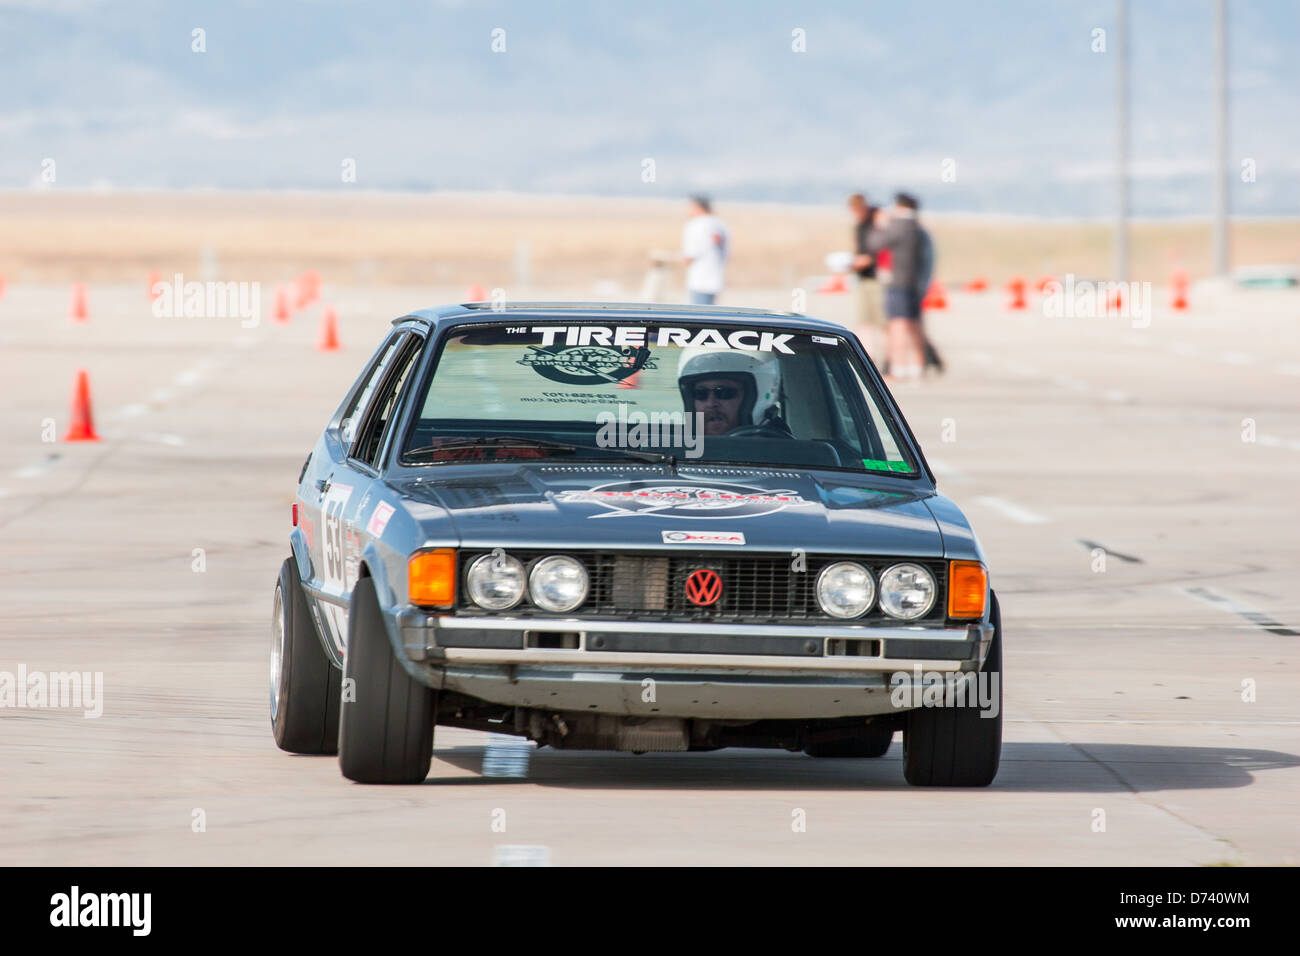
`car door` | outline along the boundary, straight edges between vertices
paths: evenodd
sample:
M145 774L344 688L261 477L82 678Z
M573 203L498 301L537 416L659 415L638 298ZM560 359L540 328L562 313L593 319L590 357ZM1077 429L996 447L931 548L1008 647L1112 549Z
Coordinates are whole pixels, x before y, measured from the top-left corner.
M320 589L321 608L330 640L342 655L346 646L348 605L358 576L360 554L364 544L363 529L380 489L382 456L391 427L399 409L403 387L424 341L414 329L400 331L380 358L351 418L340 422L340 442L347 442L343 458L338 462L321 498L321 562L323 583Z
M344 542L340 520L341 513L351 499L356 482L352 478L347 463L347 455L365 411L407 334L396 329L381 345L354 384L348 396L326 428L304 469L298 490L299 520L307 539L310 561L310 575L305 581L309 595L309 602L322 635L335 651L341 653L346 635L346 600L350 595L344 572Z

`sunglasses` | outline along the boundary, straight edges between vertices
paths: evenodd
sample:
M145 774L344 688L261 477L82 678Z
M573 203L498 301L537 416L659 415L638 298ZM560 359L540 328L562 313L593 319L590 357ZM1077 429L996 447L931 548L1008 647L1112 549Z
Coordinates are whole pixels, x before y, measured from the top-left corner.
M730 400L736 398L740 392L739 388L734 386L725 386L697 387L693 388L693 397L695 401L706 401L711 395L719 400Z

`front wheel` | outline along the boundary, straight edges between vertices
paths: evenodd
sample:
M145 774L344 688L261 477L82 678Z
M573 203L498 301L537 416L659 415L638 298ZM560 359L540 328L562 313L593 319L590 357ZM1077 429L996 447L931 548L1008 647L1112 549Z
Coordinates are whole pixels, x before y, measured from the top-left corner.
M341 673L330 661L311 621L295 560L291 556L283 564L275 587L270 668L270 707L273 736L278 746L287 752L316 755L333 754L337 752Z
M339 733L339 758L343 776L360 783L413 784L423 782L430 768L436 703L434 691L410 677L396 658L386 632L372 577L363 577L357 582L352 596L348 620L348 639L344 671L345 689Z
M990 700L996 695L996 716L984 717L980 705L921 707L908 712L904 733L904 775L907 783L918 786L944 786L981 787L989 785L995 777L999 768L1002 734L1002 628L998 600L993 594L991 621L994 627L994 635L983 668L976 676L978 695L968 688L967 699L974 697Z

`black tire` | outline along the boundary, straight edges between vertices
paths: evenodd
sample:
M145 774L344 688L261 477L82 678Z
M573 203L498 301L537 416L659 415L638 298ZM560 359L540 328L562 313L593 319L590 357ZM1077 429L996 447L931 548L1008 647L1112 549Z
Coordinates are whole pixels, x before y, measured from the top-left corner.
M342 702L342 715L339 730L339 758L343 776L360 783L418 784L427 777L431 762L436 699L433 690L410 677L395 657L384 626L372 577L359 579L352 594L348 623L348 641L344 674L353 693Z
M861 730L850 736L809 745L804 752L809 756L821 758L876 758L884 755L890 747L894 734L893 727L883 724L866 724Z
M324 755L337 753L341 679L342 673L328 657L312 621L294 558L290 557L282 565L276 586L273 619L271 679L271 720L274 739L280 748L291 753ZM279 653L278 678L276 659Z
M991 783L998 772L1002 735L1002 630L999 603L993 594L991 620L994 626L994 636L982 671L997 676L998 709L996 718L982 718L979 707L923 707L907 712L904 734L904 777L910 785L921 786L984 787Z

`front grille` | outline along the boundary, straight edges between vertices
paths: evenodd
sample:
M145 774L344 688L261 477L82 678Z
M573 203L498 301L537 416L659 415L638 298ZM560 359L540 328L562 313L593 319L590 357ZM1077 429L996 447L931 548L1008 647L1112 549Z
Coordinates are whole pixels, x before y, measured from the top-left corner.
M867 566L876 578L891 565L905 560L925 566L935 578L939 594L931 611L913 624L943 622L946 611L946 562L939 560L831 555L808 555L802 560L806 570L794 570L795 560L789 553L732 555L723 553L677 554L598 551L510 550L530 571L532 562L544 556L564 553L584 562L590 581L587 603L570 614L554 615L531 606L527 597L507 614L516 616L597 618L662 621L699 621L752 623L793 622L876 623L897 622L875 607L863 617L844 622L823 613L814 594L817 575L827 565L839 560L852 560ZM723 580L723 591L716 604L706 607L695 606L686 597L686 578L694 571L707 568L716 571ZM471 563L487 551L467 551L460 554L459 610L468 614L488 614L468 599L463 575Z

